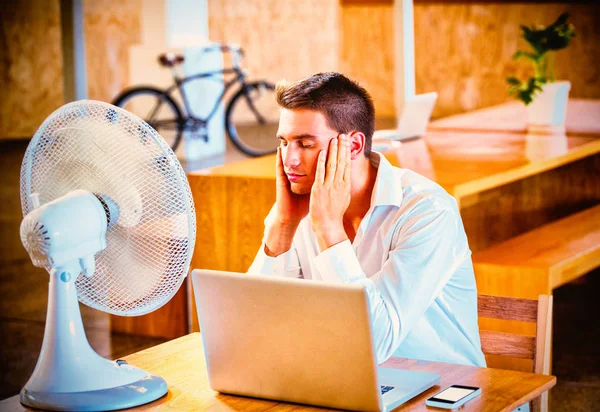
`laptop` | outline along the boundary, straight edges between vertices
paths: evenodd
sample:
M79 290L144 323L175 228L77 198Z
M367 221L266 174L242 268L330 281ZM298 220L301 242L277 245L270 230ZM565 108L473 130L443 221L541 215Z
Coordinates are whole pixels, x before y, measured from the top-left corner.
M425 135L430 118L438 96L436 92L432 92L413 96L405 100L404 105L398 117L397 129L390 129L378 130L374 132L372 145L378 150L384 150L379 146L386 146L394 142L406 141L418 138Z
M362 286L206 270L193 270L192 278L210 386L214 390L223 393L348 410L377 411L389 411L440 382L437 374L377 367L366 292Z

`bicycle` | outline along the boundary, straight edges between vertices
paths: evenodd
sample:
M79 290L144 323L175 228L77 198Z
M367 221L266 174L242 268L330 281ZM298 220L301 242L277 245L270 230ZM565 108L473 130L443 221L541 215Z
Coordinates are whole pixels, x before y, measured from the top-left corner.
M170 87L163 89L147 85L142 85L126 88L111 103L134 113L143 119L159 133L175 151L180 143L183 132L191 132L208 141L208 123L215 114L227 91L236 83L241 83L240 87L227 102L225 116L225 129L232 143L241 151L251 156L259 156L276 152L279 143L276 137L279 112L275 97L275 86L265 80L248 82L246 78L247 74L240 66L240 61L244 54L243 50L238 46L229 44L218 44L203 48L203 52L219 51L231 53L232 59L232 67L227 67L220 70L202 72L186 77L178 75L177 66L184 62L184 56L167 53L161 54L158 59L161 65L171 69L174 82ZM193 116L183 85L196 79L215 78L220 81L226 74L236 74L224 83L224 88L206 118ZM175 89L180 91L183 107L174 100Z

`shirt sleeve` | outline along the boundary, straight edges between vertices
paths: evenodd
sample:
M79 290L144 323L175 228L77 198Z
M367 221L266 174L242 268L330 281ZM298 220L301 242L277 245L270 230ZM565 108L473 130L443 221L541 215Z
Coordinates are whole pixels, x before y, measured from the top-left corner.
M408 212L407 219L395 228L392 246L387 259L380 271L368 278L363 271L350 241L344 241L324 251L317 256L315 265L324 280L364 285L369 301L377 359L380 364L391 357L402 342L421 318L457 268L469 254L466 238L458 212L452 208L434 208L424 200Z
M292 247L286 252L275 257L268 256L265 252L266 248L265 240L267 231L272 222L273 208L264 220L265 230L262 243L256 256L247 273L272 276L280 276L297 278L302 277L302 273L298 256L297 250L295 246L295 240L292 244Z

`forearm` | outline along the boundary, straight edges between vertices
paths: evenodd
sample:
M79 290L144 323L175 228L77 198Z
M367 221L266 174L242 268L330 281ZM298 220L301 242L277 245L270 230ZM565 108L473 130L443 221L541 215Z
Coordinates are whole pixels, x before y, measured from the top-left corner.
M276 220L267 230L265 238L265 253L272 258L287 252L291 248L294 236L298 227L298 223L283 222Z
M315 232L319 248L321 252L328 249L333 246L342 242L349 239L344 229L342 224L335 225L333 224L326 226L324 225L313 229Z

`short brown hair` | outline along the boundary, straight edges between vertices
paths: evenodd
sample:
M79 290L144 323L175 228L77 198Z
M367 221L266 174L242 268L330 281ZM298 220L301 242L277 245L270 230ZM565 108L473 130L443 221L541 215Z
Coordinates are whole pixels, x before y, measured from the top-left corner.
M368 158L371 151L371 143L374 130L375 114L373 101L368 92L357 83L337 72L325 72L316 74L291 84L284 81L279 82L276 87L277 101L280 107L291 110L298 109L306 109L318 111L323 114L329 127L341 133L348 133L352 131L362 132L365 136L364 155Z

